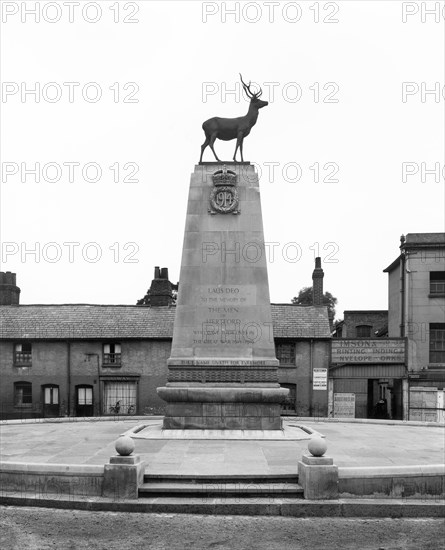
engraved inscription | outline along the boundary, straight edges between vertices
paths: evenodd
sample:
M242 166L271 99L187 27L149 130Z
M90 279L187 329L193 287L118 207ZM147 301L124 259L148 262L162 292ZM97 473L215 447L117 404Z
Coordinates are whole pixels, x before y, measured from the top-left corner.
M273 342L272 323L259 323L249 318L250 312L245 306L256 306L256 287L252 285L199 285L197 289L198 307L197 324L193 331L193 345L198 346L226 345L230 346L245 345L250 345L262 339Z

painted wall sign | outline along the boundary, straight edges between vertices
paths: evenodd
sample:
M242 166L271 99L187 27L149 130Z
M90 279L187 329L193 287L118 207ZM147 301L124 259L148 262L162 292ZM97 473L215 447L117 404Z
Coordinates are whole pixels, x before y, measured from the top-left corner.
M401 339L385 339L332 339L332 352L331 363L405 363L405 341Z

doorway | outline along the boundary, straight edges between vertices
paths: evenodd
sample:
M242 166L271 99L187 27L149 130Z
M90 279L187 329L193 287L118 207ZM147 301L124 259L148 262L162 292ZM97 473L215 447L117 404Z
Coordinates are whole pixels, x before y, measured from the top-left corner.
M93 387L89 385L80 385L76 387L76 416L81 417L90 417L94 415L93 391Z
M403 417L403 404L402 379L368 379L368 390L367 413L368 418L381 419L390 419L401 420Z
M55 385L42 385L43 401L43 417L58 417L60 412L59 399L59 386Z

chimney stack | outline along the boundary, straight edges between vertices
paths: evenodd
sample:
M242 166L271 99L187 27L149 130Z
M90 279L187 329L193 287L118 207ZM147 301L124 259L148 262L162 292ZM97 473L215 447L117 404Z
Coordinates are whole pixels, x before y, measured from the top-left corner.
M315 261L315 268L312 275L313 285L312 284L313 292L313 305L323 305L323 282L324 274L323 270L321 266L321 258L316 256Z
M168 268L163 268L155 267L154 279L153 279L149 290L150 306L167 306L171 305L173 300L172 291L172 285L168 278Z
M16 284L16 274L8 271L6 272L0 272L0 305L19 305L20 289Z

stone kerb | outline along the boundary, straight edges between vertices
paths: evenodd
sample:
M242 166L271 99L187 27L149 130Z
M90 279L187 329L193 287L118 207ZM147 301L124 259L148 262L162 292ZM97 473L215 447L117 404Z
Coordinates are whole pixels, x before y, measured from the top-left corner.
M445 498L445 465L439 464L437 465L430 465L382 467L341 467L338 472L339 482L339 498L360 498L419 499L425 500Z
M2 493L10 492L23 498L32 497L53 500L60 498L64 495L71 497L75 495L86 497L101 496L103 491L104 469L101 465L84 465L78 464L74 465L58 464L22 463L1 462L0 467L0 484Z

